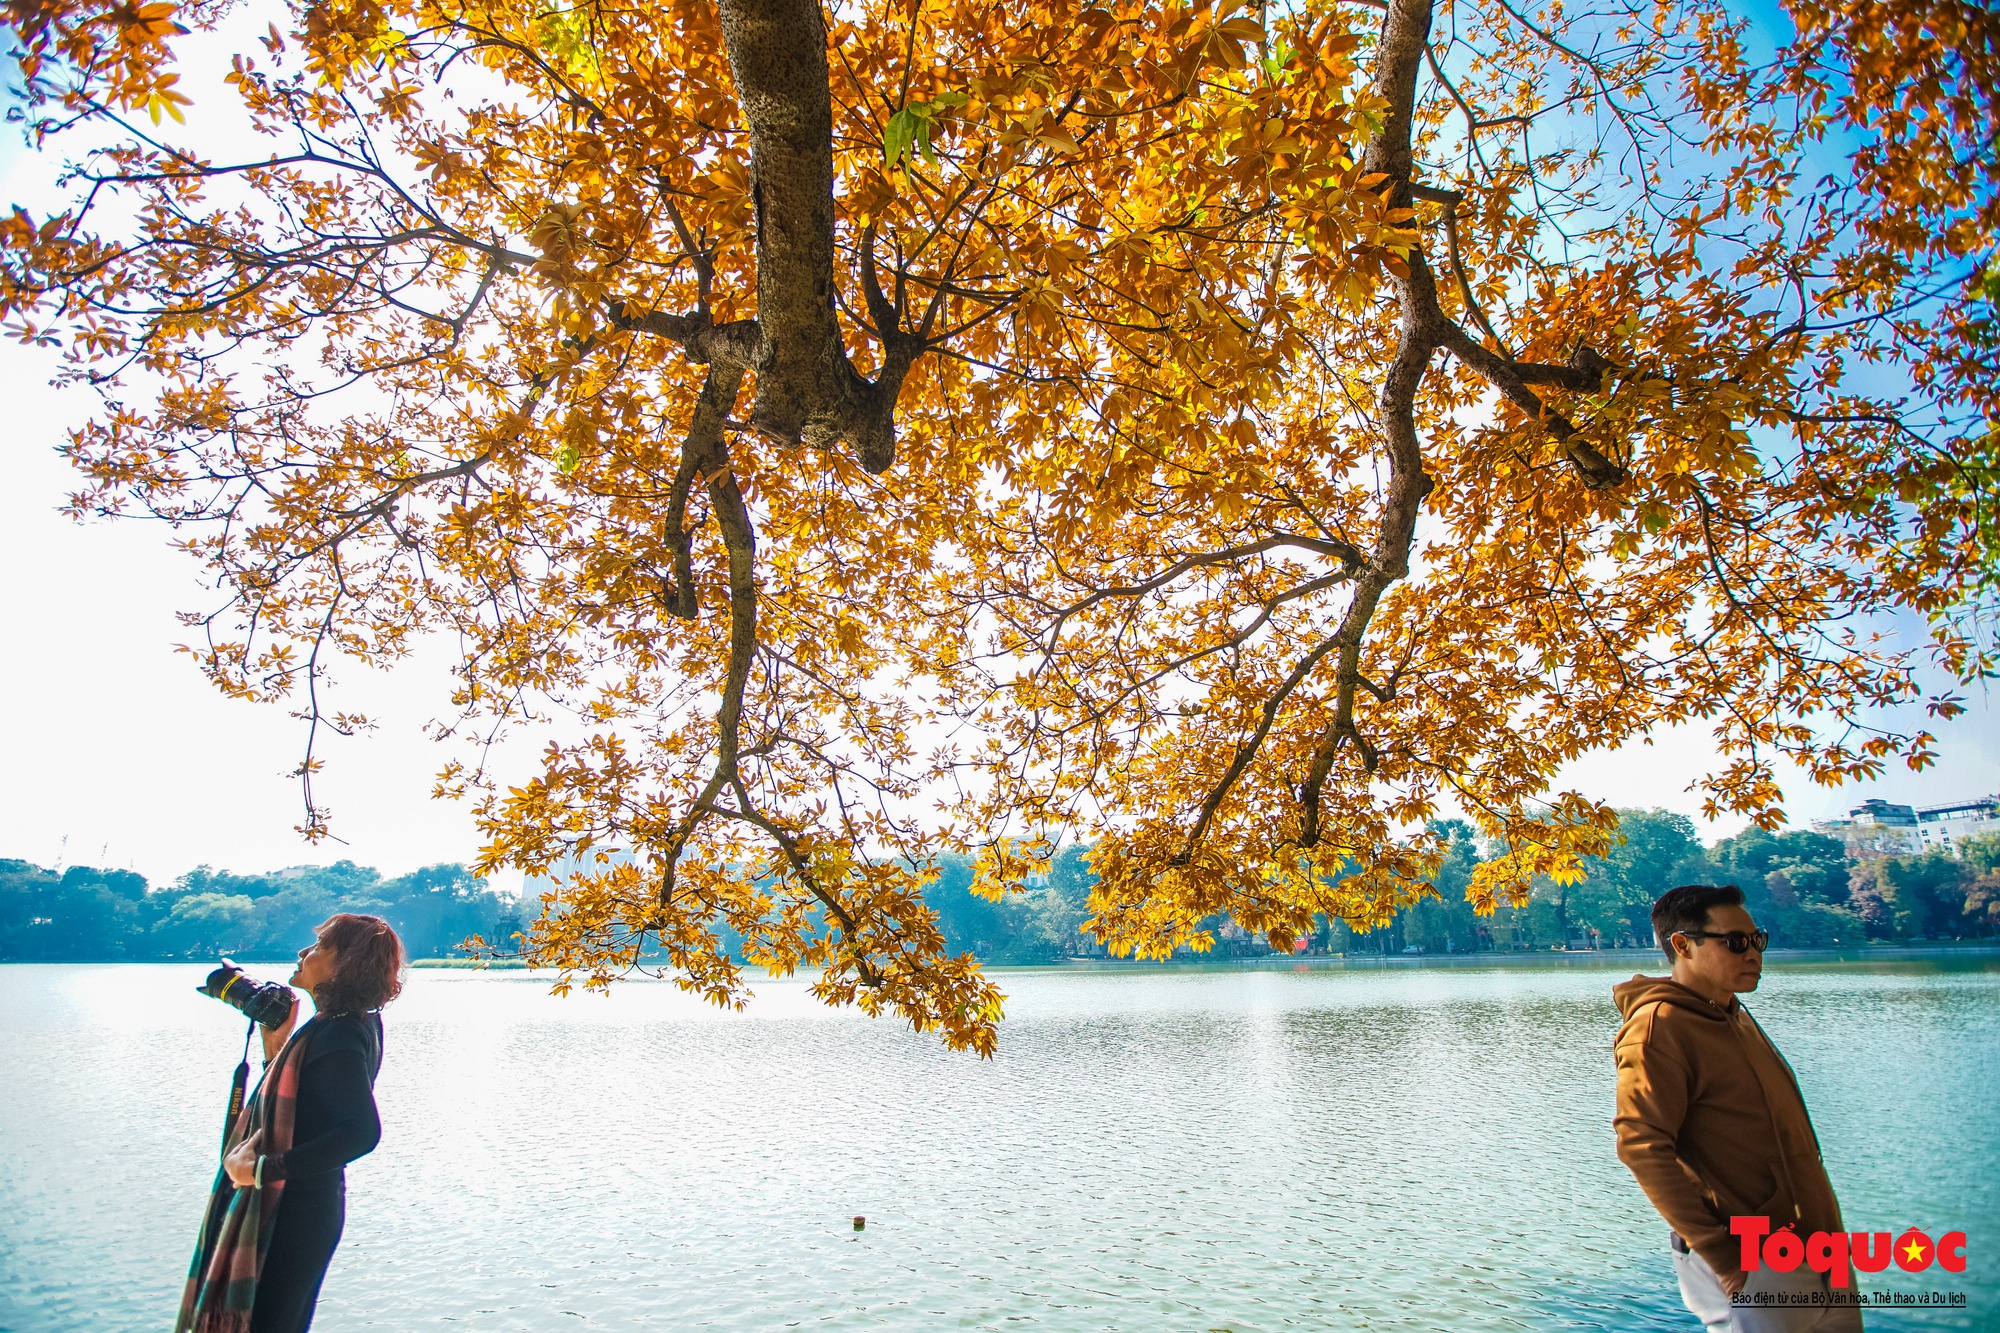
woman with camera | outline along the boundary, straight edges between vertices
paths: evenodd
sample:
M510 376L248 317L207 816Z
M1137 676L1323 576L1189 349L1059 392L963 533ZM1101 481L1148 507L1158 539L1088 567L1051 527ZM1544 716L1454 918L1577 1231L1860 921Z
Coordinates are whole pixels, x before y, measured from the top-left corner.
M381 1064L383 1032L379 1009L400 992L404 954L397 933L380 917L341 913L324 922L300 957L289 983L313 994L316 1014L294 1029L298 1008L284 988L252 984L227 959L201 989L238 1007L260 1025L267 1064L257 1091L233 1123L191 1271L175 1333L305 1333L345 1220L345 1165L374 1149L381 1134L372 1089Z

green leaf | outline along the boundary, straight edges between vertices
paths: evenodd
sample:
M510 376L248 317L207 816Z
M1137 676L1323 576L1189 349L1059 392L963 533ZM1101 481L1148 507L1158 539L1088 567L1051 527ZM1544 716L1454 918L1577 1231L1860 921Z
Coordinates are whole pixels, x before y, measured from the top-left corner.
M1271 44L1269 52L1260 63L1268 78L1274 81L1290 82L1290 74L1285 68L1297 51L1280 37Z
M1974 282L1974 288L1990 303L2000 303L2000 257L1996 257Z
M593 42L593 32L588 20L579 9L557 10L539 16L537 35L540 47L557 58L571 77L601 83L602 77L598 52Z
M928 142L928 107L918 110L924 104L912 104L893 114L889 121L884 137L884 156L886 164L891 167L898 165L921 134L926 146Z

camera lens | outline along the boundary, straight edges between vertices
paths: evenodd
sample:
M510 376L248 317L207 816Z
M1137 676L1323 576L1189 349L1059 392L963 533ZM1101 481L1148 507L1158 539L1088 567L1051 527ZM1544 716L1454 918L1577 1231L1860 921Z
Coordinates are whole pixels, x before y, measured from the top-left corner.
M290 988L282 985L256 982L247 977L232 960L224 958L197 990L223 1001L262 1026L274 1028L282 1024L292 1011L294 996Z

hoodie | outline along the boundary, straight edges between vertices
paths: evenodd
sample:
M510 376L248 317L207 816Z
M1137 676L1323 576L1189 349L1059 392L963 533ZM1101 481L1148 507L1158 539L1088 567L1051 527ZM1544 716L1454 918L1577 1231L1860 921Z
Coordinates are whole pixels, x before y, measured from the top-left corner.
M1820 1156L1818 1142L1792 1069L1740 1002L1721 1007L1669 978L1638 976L1612 988L1623 1022L1614 1047L1618 1077L1615 1127L1619 1155L1664 1219L1719 1276L1740 1271L1740 1242L1728 1230L1732 1215L1767 1215L1773 1231L1789 1226L1804 1240L1815 1231L1842 1231L1839 1207Z

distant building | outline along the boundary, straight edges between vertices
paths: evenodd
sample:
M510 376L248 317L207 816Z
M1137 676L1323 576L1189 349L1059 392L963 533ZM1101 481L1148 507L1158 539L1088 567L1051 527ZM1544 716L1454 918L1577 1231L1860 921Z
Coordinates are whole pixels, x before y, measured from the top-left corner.
M1923 849L1918 812L1915 807L1871 798L1850 809L1847 818L1813 821L1813 830L1843 841L1851 858L1859 859L1914 853Z
M1989 796L1950 804L1919 807L1916 813L1917 828L1922 848L1948 850L1965 839L2000 832L2000 797Z

